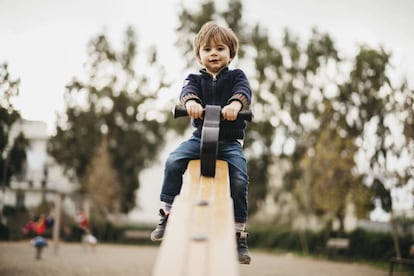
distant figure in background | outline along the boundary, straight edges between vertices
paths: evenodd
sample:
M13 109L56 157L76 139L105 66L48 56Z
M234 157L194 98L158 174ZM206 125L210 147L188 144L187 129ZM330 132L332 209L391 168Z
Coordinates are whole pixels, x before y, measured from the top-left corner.
M46 230L50 230L53 227L54 223L54 218L50 215L45 216L43 214L39 216L34 216L22 229L23 234L26 236L30 237L34 237L38 235L50 235L50 233L46 233Z
M44 247L47 247L47 241L43 236L39 235L37 236L31 240L32 245L36 248L36 259L39 260L41 259L42 253Z
M82 243L85 250L88 248L95 253L97 244L98 241L96 237L90 233L88 233L82 237Z
M38 235L43 235L46 229L46 224L45 220L43 216L35 216L23 227L22 231L24 235L30 237L34 237Z
M81 234L82 236L89 232L90 232L89 227L89 221L84 211L83 210L79 210L78 214L76 215L75 220L77 222L78 226L81 231Z
M53 227L54 219L50 216L45 217L44 214L40 216L36 216L24 226L22 230L25 236L33 237L31 243L36 249L36 256L35 254L36 259L41 259L43 248L47 246L47 241L44 236L47 228Z
M89 221L84 211L80 210L76 216L75 220L78 224L81 234L81 242L84 249L85 251L88 247L91 248L93 252L94 251L96 250L97 240L97 238L93 235L92 234L89 225Z

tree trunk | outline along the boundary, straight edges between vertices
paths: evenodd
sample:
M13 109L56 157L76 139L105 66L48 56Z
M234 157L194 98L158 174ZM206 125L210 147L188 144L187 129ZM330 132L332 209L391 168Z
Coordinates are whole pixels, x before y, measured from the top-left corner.
M339 225L338 234L340 237L344 236L345 232L345 224L344 219L345 221L345 216L342 209L340 209L337 214L336 217L338 219Z
M308 254L309 252L308 244L306 234L306 230L300 229L299 232L299 237L302 250L305 254Z
M391 214L390 224L391 226L391 232L393 240L394 247L395 253L397 258L401 258L401 255L399 243L398 231L397 224L394 218L393 214Z

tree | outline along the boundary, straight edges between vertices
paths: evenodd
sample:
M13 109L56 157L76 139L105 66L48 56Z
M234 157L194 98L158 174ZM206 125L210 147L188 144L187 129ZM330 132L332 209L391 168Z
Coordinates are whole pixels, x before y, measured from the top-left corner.
M17 134L17 137L10 137L10 133L13 125L21 119L20 113L15 109L11 101L12 98L18 96L19 92L19 87L20 79L14 79L9 75L7 62L0 64L0 154L1 152L0 161L0 175L3 189L10 184L11 177L21 175L25 168L26 158L26 150L29 144L23 133Z
M118 177L119 189L121 196L121 211L126 212L134 208L136 199L135 192L139 185L138 175L145 168L153 163L165 142L166 127L165 123L167 115L157 111L163 108L157 108L156 99L159 91L167 86L164 80L164 70L162 66L157 65L157 54L155 49L148 55L148 59L143 58L144 65L137 66L139 50L134 30L129 27L125 33L122 49L118 51L113 49L105 34L101 34L92 39L88 45L87 77L84 81L79 77L75 78L67 85L65 94L66 112L61 115L57 123L56 134L50 139L48 151L73 179L81 182L82 190L86 191L86 184L82 181L86 174L86 170L98 145L102 144L103 137L107 135L109 152Z
M120 211L121 199L119 179L116 171L113 166L113 161L111 160L111 156L108 151L108 139L104 137L99 147L95 149L95 152L86 170L85 176L83 180L84 186L86 193L93 196L93 201L96 207L94 209L98 211L104 215L104 217L108 217L113 213L115 217L115 222Z
M401 90L405 95L400 114L402 114L402 119L404 123L403 129L403 133L407 140L406 145L408 147L401 147L398 156L405 158L408 156L414 156L414 91L409 89L408 88L406 82L402 85ZM400 179L400 183L414 183L414 162L411 160L410 164L406 167L404 175L399 175Z
M329 226L335 217L340 222L339 231L342 235L345 230L344 219L346 215L347 208L351 202L355 206L357 218L366 218L373 205L370 201L373 194L371 190L363 184L360 176L351 173L355 165L354 157L358 148L350 137L341 137L336 129L336 125L330 120L332 113L332 108L326 108L324 116L326 118L321 126L320 130L314 132L317 136L312 155L308 154L303 157L300 164L303 172L302 182L309 190L301 194L310 198L301 200L304 202L310 201L307 207L312 209L317 214L325 216Z

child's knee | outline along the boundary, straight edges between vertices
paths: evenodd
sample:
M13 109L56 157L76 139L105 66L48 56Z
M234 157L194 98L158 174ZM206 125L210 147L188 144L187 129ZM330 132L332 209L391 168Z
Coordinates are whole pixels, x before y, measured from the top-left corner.
M186 169L187 163L182 160L178 159L173 156L169 156L166 161L165 164L164 170L167 175L172 174L182 174L184 173Z
M165 162L165 170L177 170L177 162L178 164L177 159L170 155L170 157L169 155Z
M244 174L240 172L238 172L231 175L230 183L231 181L231 188L234 189L238 191L243 191L243 192L247 191L248 181L247 176Z

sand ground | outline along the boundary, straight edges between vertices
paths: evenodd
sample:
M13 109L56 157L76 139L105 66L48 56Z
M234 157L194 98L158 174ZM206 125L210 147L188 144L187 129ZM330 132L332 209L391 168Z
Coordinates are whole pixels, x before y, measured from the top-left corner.
M79 243L60 243L56 254L52 243L45 249L41 260L35 260L35 251L28 241L23 242L0 242L0 275L5 276L53 276L60 275L81 276L85 275L102 276L108 275L137 276L150 276L159 248L155 246L113 245L102 244L98 246L95 252L83 249ZM358 276L388 276L388 271L382 270L366 265L351 263L317 260L311 258L299 257L292 254L269 254L252 250L252 265L240 265L240 276L307 276L311 275L324 276L343 276L347 275ZM405 274L395 273L395 276Z

